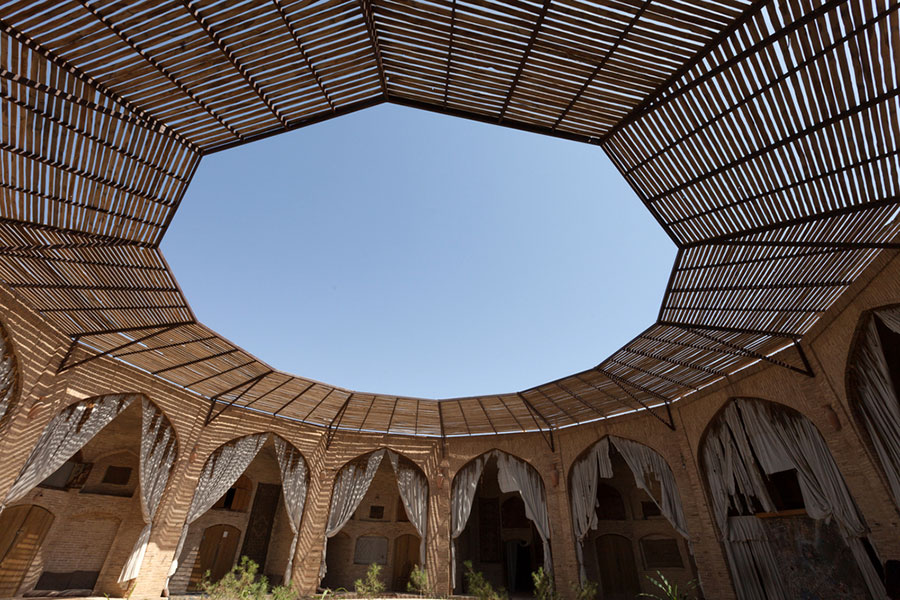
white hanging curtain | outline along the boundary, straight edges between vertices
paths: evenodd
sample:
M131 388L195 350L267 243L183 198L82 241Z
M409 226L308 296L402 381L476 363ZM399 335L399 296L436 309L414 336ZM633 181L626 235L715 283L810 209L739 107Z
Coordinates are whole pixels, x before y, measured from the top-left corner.
M290 584L292 576L292 567L298 539L307 493L308 482L306 462L298 450L279 436L274 436L274 443L281 476L284 500L289 520L289 525L293 534L288 561L284 576L284 585Z
M1 421L11 405L16 385L16 366L11 347L5 335L0 331L0 419Z
M657 452L646 446L633 441L611 436L610 439L629 467L638 486L648 494L675 530L685 538L689 539L686 523L680 498L672 471L667 463ZM661 498L657 499L646 478L647 473L653 475L659 484Z
M217 449L206 462L199 478L173 558L165 586L177 570L180 557L190 525L208 511L232 486L243 473L256 456L268 437L267 433L246 436L230 442Z
M742 600L789 600L783 587L782 579L783 575L777 563L765 532L760 520L753 516L736 516L727 518L728 523L725 549L738 596Z
M894 387L876 324L877 318L894 332L900 334L900 309L894 308L877 311L867 324L863 334L863 338L855 357L856 382L861 416L887 479L896 505L900 508L900 403Z
M720 524L735 579L742 582L738 587L738 595L743 600L769 597L784 598L779 576L764 576L744 582L742 575L752 565L766 565L771 552L761 523L750 533L749 517L740 521L726 517L730 502L748 512L752 510L749 497L755 497L766 511L774 510L755 460L758 460L763 472L769 474L795 468L807 513L814 519L835 519L844 538L856 560L869 591L874 598L885 598L885 589L866 552L863 540L867 533L867 528L822 437L809 420L783 410L775 416L767 402L750 399L734 399L723 414L725 424L710 433L703 453L717 520ZM734 543L743 542L752 533L753 543L734 548ZM745 524L742 531L733 531L736 522Z
M456 588L456 574L457 570L456 551L456 540L463 532L471 512L477 487L486 462L490 455L483 455L463 467L454 477L451 490L451 583Z
M353 463L343 468L338 475L334 486L328 520L326 528L326 541L323 551L319 575L319 581L323 578L327 571L326 561L327 545L327 540L337 534L350 519L364 497L380 465L385 453L384 449L375 452L370 455L364 468L360 464Z
M137 577L149 542L153 521L166 486L177 451L177 445L175 433L168 421L153 404L145 398L142 401L142 426L139 470L141 507L142 515L145 525L117 581L123 583Z
M420 536L420 565L424 567L426 563L426 546L428 503L428 483L424 474L415 466L405 462L401 462L399 455L392 451L388 451L388 455L397 480L401 498L408 517Z
M796 469L806 511L814 519L835 520L843 537L854 556L869 590L874 598L884 598L886 594L882 580L868 556L862 540L867 536L867 527L824 440L811 422L787 413L776 420L763 402L751 400L737 400L753 447L765 472L769 474L785 470L785 466Z
M498 470L498 481L500 489L505 493L518 492L524 503L526 515L534 524L543 543L543 565L545 573L552 573L552 561L549 542L550 532L545 490L543 482L536 469L524 461L502 452L497 452Z
M28 492L58 469L117 416L139 395L129 394L127 395L108 395L79 402L64 409L52 419L43 432L19 475L0 507L0 512L9 504L25 496Z

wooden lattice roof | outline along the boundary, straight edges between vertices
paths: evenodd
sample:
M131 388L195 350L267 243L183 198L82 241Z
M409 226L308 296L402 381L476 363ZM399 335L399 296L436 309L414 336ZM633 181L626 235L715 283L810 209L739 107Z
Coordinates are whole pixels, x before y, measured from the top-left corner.
M112 356L211 399L210 416L243 407L335 429L450 436L554 429L645 408L668 423L667 404L761 358L806 373L801 337L883 248L896 248L900 141L900 45L898 5L889 1L755 2L732 0L546 0L542 2L477 0L270 0L93 2L88 0L0 1L0 279L74 342L61 370L71 368L92 356ZM437 401L360 393L280 372L198 323L157 247L203 155L384 102L397 103L601 146L680 250L658 320L596 368L518 393Z

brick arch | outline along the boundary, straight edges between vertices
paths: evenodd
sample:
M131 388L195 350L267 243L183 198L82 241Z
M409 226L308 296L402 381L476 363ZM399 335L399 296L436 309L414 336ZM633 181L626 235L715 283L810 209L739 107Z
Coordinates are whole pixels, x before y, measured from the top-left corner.
M513 453L494 447L470 458L457 469L455 471L451 480L451 490L452 488L452 484L459 472L478 459L490 454L494 452L498 452L515 458L524 462L532 469L537 472L546 489L548 488L548 484L540 470L534 465L532 461Z

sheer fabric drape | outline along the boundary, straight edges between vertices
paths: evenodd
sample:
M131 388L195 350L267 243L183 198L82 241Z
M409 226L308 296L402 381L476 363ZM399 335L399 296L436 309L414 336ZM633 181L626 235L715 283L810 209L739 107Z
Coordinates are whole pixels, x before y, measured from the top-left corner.
M729 500L751 513L750 498L754 496L766 512L774 509L755 460L766 475L790 469L796 469L806 511L814 519L835 520L857 563L870 592L876 599L885 597L884 586L866 552L863 541L867 533L867 528L823 439L812 423L805 418L783 411L776 415L767 403L751 399L734 399L724 412L724 424L711 432L704 450L704 458L717 520L722 527L723 539L728 547L743 534L730 531L735 521L727 516ZM743 548L732 551L729 557L735 576L751 568L748 557L755 552L768 553L762 526L754 532L754 544L745 544ZM767 595L778 598L783 597L783 592L771 587L773 578L763 577L749 580L738 587L738 594L742 600L749 600ZM769 559L761 554L752 556L753 565L763 564Z
M58 469L136 399L138 395L108 395L79 402L64 409L52 419L45 429L31 453L18 477L0 507L0 512L9 504L25 496L28 492Z
M418 532L420 539L420 564L424 567L426 563L426 546L429 485L424 474L415 466L401 461L399 455L389 450L388 455L397 480L400 496L409 519Z
M298 450L280 437L275 436L274 441L276 456L281 474L283 495L289 523L293 536L290 547L289 556L284 576L284 585L290 584L292 576L292 567L298 539L307 493L308 482L306 462Z
M337 534L350 519L365 495L374 478L386 451L382 449L370 454L364 467L354 462L343 468L339 473L335 482L326 530L326 541L323 551L319 574L319 581L323 578L327 571L326 561L327 545L327 540Z
M526 515L534 524L542 540L544 552L544 570L551 573L552 565L549 542L550 533L545 490L540 474L528 463L498 450L494 450L477 458L462 468L455 476L451 489L451 580L455 586L457 582L456 540L465 529L483 470L489 460L497 458L498 482L501 490L507 493L515 491L519 493L526 510Z
M9 409L12 401L16 386L16 372L15 361L12 351L6 336L0 331L0 421Z
M900 403L892 379L876 323L876 319L894 332L900 334L900 307L876 311L866 325L860 346L856 354L854 363L860 411L864 426L868 433L887 479L896 505L900 508Z
M582 580L586 577L583 554L583 542L589 532L598 526L596 511L597 501L596 496L600 478L613 478L613 472L609 451L610 442L622 456L634 477L636 484L648 494L675 530L689 540L680 498L672 471L662 457L652 449L641 444L613 436L609 436L600 440L578 461L573 465L570 486L570 499L576 543L576 555ZM647 474L654 476L660 488L660 499L647 480Z
M741 600L789 600L783 587L781 573L760 520L753 516L728 517L728 533L724 544L727 557L738 593Z
M174 431L168 421L154 405L144 398L142 402L142 426L139 471L141 507L142 515L145 525L118 579L121 584L138 576L149 541L153 521L166 486L178 450Z
M534 524L542 540L544 557L543 561L544 573L552 573L552 561L549 542L550 532L544 484L538 472L530 465L524 461L502 452L496 453L498 464L498 481L501 491L505 493L518 492L524 503L526 515Z
M215 451L206 462L199 478L174 555L173 561L169 569L167 582L177 570L180 557L190 525L211 508L228 490L237 480L253 460L266 441L268 434L262 433L243 437L228 443Z
M485 455L477 458L463 467L456 475L453 481L451 489L451 582L456 586L457 563L456 558L456 540L463 532L470 515L475 495L484 467L489 455Z

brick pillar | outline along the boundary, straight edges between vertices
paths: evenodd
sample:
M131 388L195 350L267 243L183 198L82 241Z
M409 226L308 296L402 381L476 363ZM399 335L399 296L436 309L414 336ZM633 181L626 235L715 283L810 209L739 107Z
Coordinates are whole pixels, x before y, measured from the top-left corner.
M452 592L450 565L451 556L450 547L451 524L450 513L451 483L449 476L449 462L443 458L438 464L430 460L426 466L426 475L429 481L429 495L426 557L426 568L433 593L439 596L449 596Z
M301 595L313 595L319 584L319 571L327 541L325 535L334 482L338 469L326 462L325 435L321 440L309 461L310 479L298 541L292 565L292 586Z
M564 598L573 598L573 587L580 580L575 549L575 541L568 490L568 481L564 474L558 447L556 452L550 456L550 466L544 479L550 528L550 542L554 579L557 590Z
M139 576L133 582L129 600L154 600L159 598L165 585L168 571L174 559L174 553L206 458L193 450L187 451L181 450L174 466L155 518L147 550L142 563ZM183 447L196 449L197 432L191 432L190 439L179 440Z

